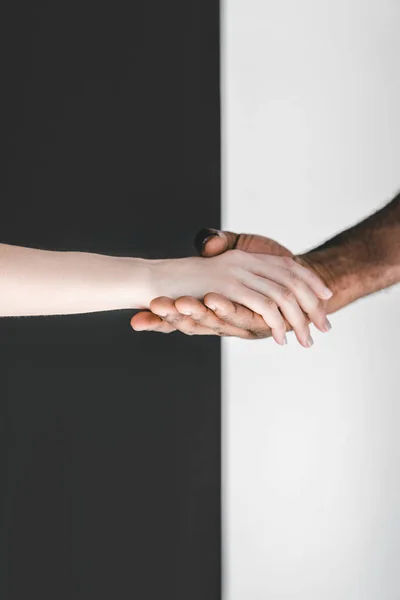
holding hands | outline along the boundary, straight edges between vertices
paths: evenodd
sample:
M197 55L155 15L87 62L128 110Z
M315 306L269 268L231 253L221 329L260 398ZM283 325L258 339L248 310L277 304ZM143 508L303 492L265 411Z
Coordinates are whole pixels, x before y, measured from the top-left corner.
M312 344L308 323L312 322L322 331L327 330L325 310L321 304L322 300L330 297L331 293L316 274L294 261L292 257L244 251L238 248L226 248L224 252L214 250L213 256L152 260L129 257L114 257L89 253L51 251L0 244L0 316L29 316L71 314L132 308L148 309L161 300L173 303L185 314L187 308L178 304L190 294L189 300L196 302L205 310L209 310L200 301L223 297L225 301L238 306L259 318L278 344L286 343L286 328L293 328L300 343L306 348ZM141 313L132 319L132 326L142 329L140 319L155 318L159 323L161 318L150 313ZM174 329L186 330L179 326ZM182 318L191 319L183 314Z
M306 348L313 344L308 324L312 323L322 332L330 331L330 323L325 316L359 299L400 282L400 193L391 202L367 218L305 254L297 256L275 241L262 236L215 230L201 230L194 243L201 257L153 260L130 257L110 256L84 252L43 250L0 243L0 317L65 315L125 309L142 309L131 320L132 329L168 333L178 330L186 334L235 336L244 339L259 339L272 336L278 344L286 344L286 331L293 329L300 344Z
M230 272L237 281L228 291L213 286L201 301L197 297L169 295L153 299L149 304L151 311L138 312L131 320L131 326L137 331L147 330L168 333L178 330L186 334L232 336L248 339L260 339L273 335L278 343L282 342L282 317L288 330L294 328L297 339L305 347L309 347L308 323L313 322L320 331L328 331L331 325L324 315L335 312L359 299L400 283L400 192L390 202L366 218L305 253L297 256L276 241L264 236L208 229L200 231L194 244L202 257L217 257L232 250L241 251L251 259L247 263L241 255L229 262ZM325 291L325 283L334 295Z
M259 339L272 336L279 345L286 342L286 331L293 329L300 344L306 348L313 344L308 325L312 322L320 331L329 332L330 324L325 316L359 299L400 282L400 193L389 204L357 224L303 255L295 256L284 246L264 236L203 229L196 239L195 245L201 257L153 260L69 251L55 251L0 244L0 317L62 315L125 309L142 309L131 320L131 327L137 331L149 330L167 333L178 330L186 334L235 336L244 339Z
M130 322L135 330L149 329L167 332L174 331L173 322L179 320L183 333L191 333L185 327L203 326L216 302L228 302L243 309L260 319L278 344L286 344L286 329L293 329L302 347L310 347L313 343L309 328L310 321L322 332L329 331L330 326L323 303L331 297L332 293L316 273L295 261L290 252L275 242L266 238L262 244L257 240L248 244L248 251L237 249L229 249L229 238L225 232L222 237L210 241L204 254L217 254L209 258L168 259L154 262L154 291L158 297L149 304L154 313L137 313ZM202 324L192 320L193 310L199 313ZM170 316L164 323L157 315L161 315ZM268 253L259 252L261 244ZM214 323L221 320L214 314ZM204 298L204 305L198 302ZM189 290L192 297L186 296ZM191 326L187 321L193 321Z

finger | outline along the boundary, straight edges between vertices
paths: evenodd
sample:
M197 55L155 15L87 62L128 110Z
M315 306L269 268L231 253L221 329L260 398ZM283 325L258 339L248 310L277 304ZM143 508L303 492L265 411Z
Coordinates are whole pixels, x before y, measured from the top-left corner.
M180 313L188 316L196 323L203 328L211 330L220 336L238 337L242 339L256 339L260 336L255 332L232 325L220 318L214 311L209 308L199 300L192 297L182 297L175 300L175 306ZM263 321L261 317L258 318Z
M266 323L271 328L272 336L279 345L283 345L287 342L286 335L286 328L284 320L276 304L272 299L249 288L244 284L240 284L233 287L229 294L231 300L241 303L253 311L261 315Z
M272 239L259 235L242 233L238 234L230 231L207 228L209 229L202 229L197 235L195 239L195 246L199 254L204 257L208 257L215 256L231 249L239 249L243 251L254 253L259 253L271 255L292 257L293 255L288 249Z
M332 290L326 286L324 281L314 272L310 269L302 265L293 258L293 261L288 261L292 268L310 287L321 300L329 300L333 295Z
M180 313L177 309L175 303L177 301L166 297L161 297L153 300L150 304L151 310L162 318L171 328L187 335L218 335L218 333L211 329L204 327L197 323L190 317Z
M262 276L279 284L285 288L285 295L290 299L290 292L294 293L296 299L300 307L308 316L310 321L314 323L319 330L325 332L329 331L330 327L330 323L326 317L326 310L323 304L309 284L310 278L308 277L307 270L290 259L266 257L263 256L259 258L258 267L253 271ZM259 265L268 260L265 270ZM304 282L304 276L308 278ZM281 265L285 265L283 269ZM275 300L280 304L279 300Z
M308 282L302 279L303 273L298 274L290 270L283 282L284 288L291 290L294 294L303 310L308 316L311 322L322 332L327 332L331 329L331 325L326 315L326 309L323 301L319 299L314 290L309 286Z
M286 274L285 279L279 279L279 282L287 285L291 281L295 283L297 278L305 283L315 296L322 301L319 305L321 309L319 322L314 324L323 331L329 331L330 327L330 323L326 318L326 312L325 307L326 303L333 295L331 290L327 287L322 279L314 272L310 269L297 262L297 257L277 257L275 258L263 256L257 256L261 260L265 260L270 263L275 262L278 267L282 267ZM304 286L301 290L307 290ZM308 292L308 297L311 298L311 296ZM287 273L288 270L292 273Z
M209 257L216 256L230 249L234 248L234 244L235 242L233 236L239 237L235 234L231 234L229 238L221 231L216 229L206 228L199 231L195 238L194 244L199 254L204 257Z
M140 322L138 318L139 312L132 320L136 326L146 325L150 326L147 330L163 333L171 333L177 329L167 322L163 317L173 305L173 300L167 297L157 297L151 301L150 306L151 313L147 313L147 317L142 317Z
M309 269L306 268L299 264L295 263L295 271L299 276L321 300L316 306L311 304L307 312L311 321L315 324L318 329L323 332L329 332L332 326L326 314L327 301L333 295L331 291L318 276Z
M233 302L221 295L212 292L207 294L204 298L204 304L219 317L219 319L229 325L251 334L251 339L262 339L272 336L271 328L265 322L262 316L252 311L239 303Z
M132 317L130 324L132 328L136 331L156 331L162 333L170 333L176 330L172 326L165 322L158 316L149 311L141 311Z
M282 314L287 320L293 329L298 340L301 345L306 348L310 347L313 343L307 318L299 304L296 295L290 289L270 280L252 273L248 273L243 280L244 284L251 289L273 300Z

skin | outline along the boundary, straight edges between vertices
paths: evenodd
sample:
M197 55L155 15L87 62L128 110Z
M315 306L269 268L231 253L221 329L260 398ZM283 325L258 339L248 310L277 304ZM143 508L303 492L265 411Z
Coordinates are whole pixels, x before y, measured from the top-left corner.
M332 298L321 302L327 313L331 314L359 299L400 282L400 193L392 201L362 221L337 235L323 244L301 255L296 255L276 241L262 236L209 229L200 231L196 239L196 246L202 257L212 257L234 248L249 252L285 256L317 274L333 292ZM244 339L263 339L271 336L271 331L260 316L246 308L217 294L206 294L202 302L194 298L185 296L174 299L167 297L156 297L150 304L151 311L138 312L131 320L131 326L136 331L151 331L170 333L177 330L188 335L207 335L232 336ZM286 323L288 331L290 326Z
M201 300L210 289L260 314L272 329L272 335L279 345L286 343L286 328L283 316L288 318L301 342L310 345L312 341L305 313L321 331L325 328L326 314L319 301L332 295L321 280L306 268L295 263L288 265L286 257L245 252L238 249L232 249L210 258L197 257L151 260L129 257L117 257L81 252L54 251L0 244L0 317L74 314L130 308L148 309L152 300L158 296L177 297L189 292L193 297Z
M230 301L239 303L261 315L272 331L272 335L278 344L285 344L286 332L285 318L290 322L299 341L307 347L313 343L305 313L321 331L326 331L326 312L321 306L321 299L332 297L332 292L328 290L320 278L305 267L296 263L289 258L259 253L251 253L238 249L231 249L210 258L194 258L202 265L192 264L186 274L186 278L194 279L190 287L185 280L185 269L180 269L178 265L167 278L170 284L176 289L197 291L193 296L202 301L205 293L212 290L216 294L224 294ZM212 270L213 276L204 278L204 271L209 272L215 261L219 262ZM166 260L166 266L177 263L176 259ZM165 290L165 277L160 277L160 280ZM171 296L177 299L180 295ZM194 259L184 259L189 261Z

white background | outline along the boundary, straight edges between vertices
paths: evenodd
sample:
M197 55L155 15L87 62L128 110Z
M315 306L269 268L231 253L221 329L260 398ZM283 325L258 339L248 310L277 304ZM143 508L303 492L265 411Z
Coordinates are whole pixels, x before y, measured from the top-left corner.
M223 340L223 408L224 600L396 600L400 599L400 346L400 291L398 287L359 301L330 317L334 328L326 335L313 330L315 346L304 350L290 333L288 347L280 347L271 340L248 342L231 339ZM400 188L400 2L394 0L223 0L222 16L223 228L263 234L280 241L297 253L320 243L363 218L390 200Z

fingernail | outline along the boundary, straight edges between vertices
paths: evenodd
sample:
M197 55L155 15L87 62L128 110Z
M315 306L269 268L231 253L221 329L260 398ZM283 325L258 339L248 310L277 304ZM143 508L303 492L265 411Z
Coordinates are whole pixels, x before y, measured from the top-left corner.
M285 335L283 338L282 345L284 345L288 344L287 336Z
M324 331L327 332L331 330L332 326L329 320L327 319L329 318L326 318L324 324Z
M210 228L202 228L197 234L195 238L194 243L195 247L199 254L203 251L203 247L206 243L211 237L214 237L219 235L219 230L214 229Z
M329 299L333 296L333 292L328 288L327 287L323 289L323 292L324 298Z
M216 306L214 305L207 305L208 308L214 312L216 311Z
M190 316L192 315L192 312L188 310L179 310L180 313L185 315Z
M311 347L314 343L314 341L311 335L309 335L306 341L307 347Z
M156 314L161 317L164 318L168 315L167 314L166 312L162 312L158 311Z

